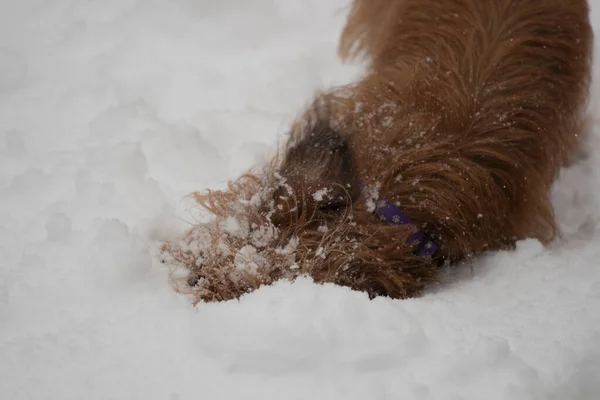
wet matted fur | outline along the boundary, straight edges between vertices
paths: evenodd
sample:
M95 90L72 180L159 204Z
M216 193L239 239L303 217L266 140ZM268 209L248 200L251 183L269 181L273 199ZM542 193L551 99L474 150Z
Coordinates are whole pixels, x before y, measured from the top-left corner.
M173 269L172 279L178 291L193 295L195 301L229 300L274 281L308 275L318 282L330 282L377 295L403 298L419 295L427 285L436 282L441 264L459 260L481 251L509 248L519 239L536 238L547 244L557 233L549 192L560 167L570 160L580 140L590 78L592 37L586 0L354 0L339 46L341 58L367 57L370 66L363 80L318 94L312 105L290 129L288 142L271 163L232 182L226 191L206 191L195 199L215 216L210 222L195 226L180 239L164 244L163 255ZM388 224L374 213L383 198L393 202L413 221L409 225ZM417 229L434 238L440 250L432 257L417 256L409 238Z

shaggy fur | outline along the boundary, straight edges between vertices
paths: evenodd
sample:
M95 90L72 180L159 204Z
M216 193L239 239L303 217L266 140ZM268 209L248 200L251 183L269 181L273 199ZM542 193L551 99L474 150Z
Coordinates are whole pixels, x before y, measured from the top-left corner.
M560 167L571 160L580 138L589 85L592 37L586 0L354 0L338 49L342 58L368 57L369 72L357 83L319 94L310 108L292 125L287 145L270 164L231 183L229 190L195 195L199 203L215 215L213 221L193 227L182 239L164 244L164 259L173 267L172 279L178 291L193 295L196 302L228 300L275 281L309 275L317 282L331 282L375 295L403 298L419 295L426 286L437 281L440 264L453 262L482 251L509 248L519 239L536 238L548 244L557 233L549 192ZM389 225L373 214L381 197L393 201L413 220L413 225ZM408 243L409 236L418 229L435 238L440 250L431 258L414 256L414 243Z

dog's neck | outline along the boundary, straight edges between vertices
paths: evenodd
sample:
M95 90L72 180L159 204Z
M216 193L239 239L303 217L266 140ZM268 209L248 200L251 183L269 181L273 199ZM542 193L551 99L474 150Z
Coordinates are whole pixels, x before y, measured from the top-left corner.
M382 220L391 225L398 225L413 224L410 218L396 205L386 198L379 198L375 200L367 198L368 201L375 201L373 205L375 214L379 216ZM418 230L409 237L409 245L416 246L415 254L421 257L432 257L438 252L438 247L434 239L420 230ZM361 182L360 185L363 190L363 192L368 194L370 190L365 184Z

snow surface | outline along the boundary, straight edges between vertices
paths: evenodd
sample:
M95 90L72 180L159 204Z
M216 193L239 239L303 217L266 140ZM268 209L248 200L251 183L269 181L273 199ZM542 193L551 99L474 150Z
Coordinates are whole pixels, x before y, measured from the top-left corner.
M412 301L368 300L366 295L335 286L318 286L306 280L266 287L235 302L193 306L169 287L166 269L155 256L161 241L179 235L190 223L202 217L185 196L193 190L223 186L226 180L269 158L286 127L316 89L350 81L360 73L360 66L341 66L334 51L348 0L54 0L0 1L0 399L600 399L600 124L596 99L591 106L592 125L586 158L563 173L555 188L554 201L564 235L546 250L535 240L520 242L517 251L489 254L453 274L454 282ZM594 21L600 28L600 3L593 1Z

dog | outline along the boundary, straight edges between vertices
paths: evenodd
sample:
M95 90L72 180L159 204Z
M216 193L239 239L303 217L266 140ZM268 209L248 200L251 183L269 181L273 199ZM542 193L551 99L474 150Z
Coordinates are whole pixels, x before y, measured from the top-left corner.
M177 291L193 296L193 303L230 300L282 279L310 276L316 283L331 283L368 293L369 297L385 296L398 299L420 296L426 288L440 281L440 270L481 252L513 248L517 240L534 237L546 245L558 235L549 191L561 168L571 163L581 140L589 91L593 35L586 0L354 0L338 44L341 60L364 59L368 64L366 72L358 82L317 93L313 101L289 129L287 140L270 162L230 182L227 190L195 193L196 201L213 215L211 221L197 225L162 248L163 260L172 267L171 279Z

